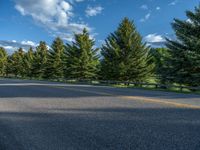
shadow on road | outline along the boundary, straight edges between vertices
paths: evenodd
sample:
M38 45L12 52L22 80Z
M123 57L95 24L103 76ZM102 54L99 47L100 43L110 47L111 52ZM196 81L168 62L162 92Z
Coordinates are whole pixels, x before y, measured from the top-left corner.
M199 99L200 101L200 95L190 94L183 94L170 92L156 91L151 91L139 89L114 88L110 87L100 86L93 86L73 85L67 84L63 86L63 84L61 85L50 86L34 85L14 86L0 86L0 98L10 98L21 97L42 98L77 98L84 97L115 96L136 96L156 98L161 99L159 98L174 99L185 99L190 98Z
M115 88L103 86L99 86L83 85L66 84L55 82L40 81L28 80L6 79L1 79L0 77L0 98L10 98L21 97L42 98L72 98L87 97L104 96L108 96L108 93L109 94L117 96L138 96L156 98L177 99L188 98L199 99L200 101L200 95L192 94L183 94L170 92L156 91L151 91L139 89L123 88ZM25 85L28 84L46 84L46 86L38 85ZM7 86L3 84L13 84L12 86ZM22 84L21 86L18 86L14 84ZM52 86L47 86L50 85ZM84 91L79 91L82 90Z
M24 143L18 147L20 148L29 149L33 148L40 150L56 150L54 149L63 150L69 149L76 150L82 149L83 150L105 149L124 150L122 149L131 150L147 150L151 149L156 150L200 150L200 110L190 109L178 109L174 108L158 109L151 109L111 108L93 109L89 108L83 109L60 109L52 108L48 113L14 112L0 112L0 122L3 122L7 126L1 126L1 134L8 131L10 136L6 139L8 144L9 137L12 143L15 137L15 143ZM3 140L1 137L0 143L4 143ZM8 125L12 126L12 130ZM16 145L15 150L18 150Z

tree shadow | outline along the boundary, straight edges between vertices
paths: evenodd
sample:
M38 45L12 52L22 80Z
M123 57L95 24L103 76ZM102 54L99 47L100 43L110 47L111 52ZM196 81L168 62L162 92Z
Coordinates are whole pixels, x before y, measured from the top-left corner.
M149 109L136 108L138 109L126 108L103 108L95 109L91 108L79 109L75 108L69 109L61 109L54 108L42 111L49 113L37 112L0 112L0 119L1 135L8 134L6 141L9 141L15 144L15 150L31 149L52 150L58 149L59 150L80 150L78 149L87 150L101 149L106 150L120 150L124 149L129 150L147 150L151 149L156 150L175 150L179 149L184 150L196 150L200 149L200 109L185 109L171 108L161 109L153 108ZM2 137L0 139L0 143L5 143Z
M139 89L116 88L112 87L104 86L80 85L60 84L52 84L36 85L32 84L34 85L17 85L7 86L9 85L0 86L0 98L9 98L22 97L43 98L70 98L91 97L97 97L101 96L102 97L107 96L105 97L112 96L133 96L144 97L160 99L183 99L187 100L189 99L200 100L200 95L190 94L183 94L170 92L156 91L151 91Z
M161 99L159 98L166 99L199 99L200 101L200 95L194 94L184 94L171 92L146 90L141 89L123 88L117 88L106 86L83 85L69 84L54 82L25 80L9 79L1 79L0 82L0 97L7 98L21 97L50 98L72 98L85 97L106 96L113 96L134 96L145 97L154 98ZM1 84L13 84L12 86L6 85L1 86L3 85Z

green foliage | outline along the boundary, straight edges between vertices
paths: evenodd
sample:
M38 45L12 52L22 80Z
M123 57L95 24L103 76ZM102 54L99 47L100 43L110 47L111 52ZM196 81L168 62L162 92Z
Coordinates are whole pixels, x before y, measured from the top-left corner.
M4 48L0 47L0 75L3 76L6 74L7 58L8 56L6 50Z
M165 76L165 60L169 58L170 56L167 48L152 48L150 52L153 57L153 59L152 60L154 64L155 62L155 67L154 69L156 70L154 70L157 75L158 75L158 80L159 78L161 83L165 83L166 79L165 81L165 78L161 78Z
M11 65L10 65L12 68L11 72L16 76L19 76L24 77L26 72L26 71L24 63L24 59L25 53L22 48L19 48L17 52L16 50L11 56L10 61Z
M49 49L48 60L47 65L45 73L45 78L55 79L58 78L63 78L64 72L64 51L65 47L63 42L60 38L56 38L53 42L53 43L50 50Z
M12 54L10 57L10 54L7 58L6 70L5 71L6 76L13 75L15 74L13 70L14 69L12 65Z
M188 20L186 21L177 19L176 18L172 24L172 26L174 30L177 37L177 40L173 40L167 39L167 45L166 45L169 50L170 57L166 60L166 66L165 70L167 78L170 82L176 82L176 83L188 85L193 86L199 86L200 84L200 29L200 6L196 7L194 12L188 11L186 13Z
M67 77L81 79L87 79L96 78L97 70L97 66L99 62L98 59L98 54L97 56L98 49L94 48L95 42L94 40L90 39L90 37L88 32L85 28L83 31L83 33L79 34L75 34L75 42L74 42L70 45L71 44L67 44L65 53L66 55L66 61L67 66L65 74Z
M125 18L120 24L117 30L113 33L107 38L106 43L102 48L102 54L103 58L102 63L101 72L104 79L114 80L129 81L136 81L136 82L145 80L150 76L152 75L153 65L151 62L151 57L149 54L149 47L142 43L142 38L138 32L136 30L136 26L135 28L134 23L127 18Z
M26 72L26 76L32 78L33 74L32 76L32 72L34 57L34 52L32 47L30 47L30 48L26 54L25 53L24 60L24 64Z
M167 82L182 84L192 86L200 86L200 6L195 8L195 12L187 11L186 14L189 19L185 20L174 19L172 26L178 39L174 40L167 39L167 48L159 48L151 49L143 41L141 36L137 31L134 23L127 18L123 19L116 31L110 34L102 47L102 52L101 63L99 63L99 59L98 50L95 46L95 41L91 39L87 30L85 28L81 34L75 34L74 41L73 43L64 45L63 41L59 37L54 40L50 50L48 48L45 42L41 42L34 52L31 47L26 54L21 48L10 56L8 56L5 50L0 47L0 76L9 75L13 75L23 77L32 77L40 79L44 78L53 79L65 78L82 79L95 79L101 77L101 79L110 80L141 82L146 81L155 73L161 78L161 83L169 83Z
M35 51L34 56L33 63L31 71L33 76L40 79L44 77L45 76L44 72L45 74L45 70L47 65L47 58L48 50L47 46L45 42L41 41L38 47L36 49L36 53Z

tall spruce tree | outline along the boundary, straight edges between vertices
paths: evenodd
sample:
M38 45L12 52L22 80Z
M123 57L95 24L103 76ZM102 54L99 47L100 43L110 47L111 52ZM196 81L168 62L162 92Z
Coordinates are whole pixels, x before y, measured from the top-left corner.
M177 38L178 39L174 40L167 39L167 43L166 45L169 50L170 56L166 61L165 75L162 77L168 79L168 81L186 85L195 86L199 86L200 84L200 6L197 7L196 7L194 12L190 11L186 11L186 15L189 19L185 20L174 19L172 26L175 32Z
M169 49L162 47L164 48L152 48L150 52L153 57L152 61L155 63L155 72L157 76L157 80L158 78L160 82L161 83L165 84L166 83L166 79L161 77L166 74L165 69L165 60L169 58L170 56L168 50Z
M110 34L110 36L106 39L105 43L102 48L102 52L101 52L103 57L102 62L101 73L104 79L114 80L129 81L134 81L136 82L143 81L152 75L153 65L151 62L151 58L149 52L150 50L145 43L142 43L142 38L138 32L137 32L133 22L128 19L129 18L124 18L115 32Z
M6 72L7 60L8 56L6 50L2 47L0 47L0 74L1 76L5 76Z
M14 75L13 67L12 62L12 55L8 55L7 59L6 70L6 76L8 77L10 75Z
M59 37L54 40L50 50L49 49L48 60L47 65L45 73L45 78L49 78L54 79L63 78L64 72L64 51L65 47L63 42Z
M26 54L25 55L24 59L24 63L26 71L26 76L32 78L32 70L34 58L34 52L32 47L30 47L30 48Z
M44 77L45 69L46 69L47 61L48 48L45 42L41 41L38 47L36 47L36 52L34 54L33 65L31 71L33 75L33 77L39 78L40 79Z
M24 63L24 57L25 53L22 48L19 48L17 52L16 50L11 56L11 62L10 62L12 67L12 71L15 76L17 76L24 77L26 73L26 71Z
M72 45L68 44L67 43L65 54L66 52L66 58L67 66L66 71L65 73L66 77L70 78L83 79L87 79L96 78L97 70L97 66L99 63L98 56L97 51L98 53L98 49L94 48L95 44L95 41L91 39L88 32L85 28L82 33L78 34L75 34L75 42L72 43Z
M16 50L10 57L8 66L11 67L7 69L10 71L7 71L11 74L15 75L16 78L19 74L18 65L18 55Z

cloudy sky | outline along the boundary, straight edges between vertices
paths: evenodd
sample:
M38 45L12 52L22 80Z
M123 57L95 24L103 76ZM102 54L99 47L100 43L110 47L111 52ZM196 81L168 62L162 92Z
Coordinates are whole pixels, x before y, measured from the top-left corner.
M80 32L83 28L87 28L90 32L92 37L95 38L97 46L101 45L110 32L114 31L123 17L128 17L134 21L139 31L147 42L154 45L162 43L164 41L164 37L168 36L173 37L173 32L170 25L174 18L186 19L185 14L185 10L194 10L194 7L198 5L200 1L198 0L0 0L0 46L4 46L7 50L12 51L18 47L21 46L26 49L29 45L36 46L39 41L44 40L50 45L53 39L57 36L59 36L66 42L73 40L73 33Z

